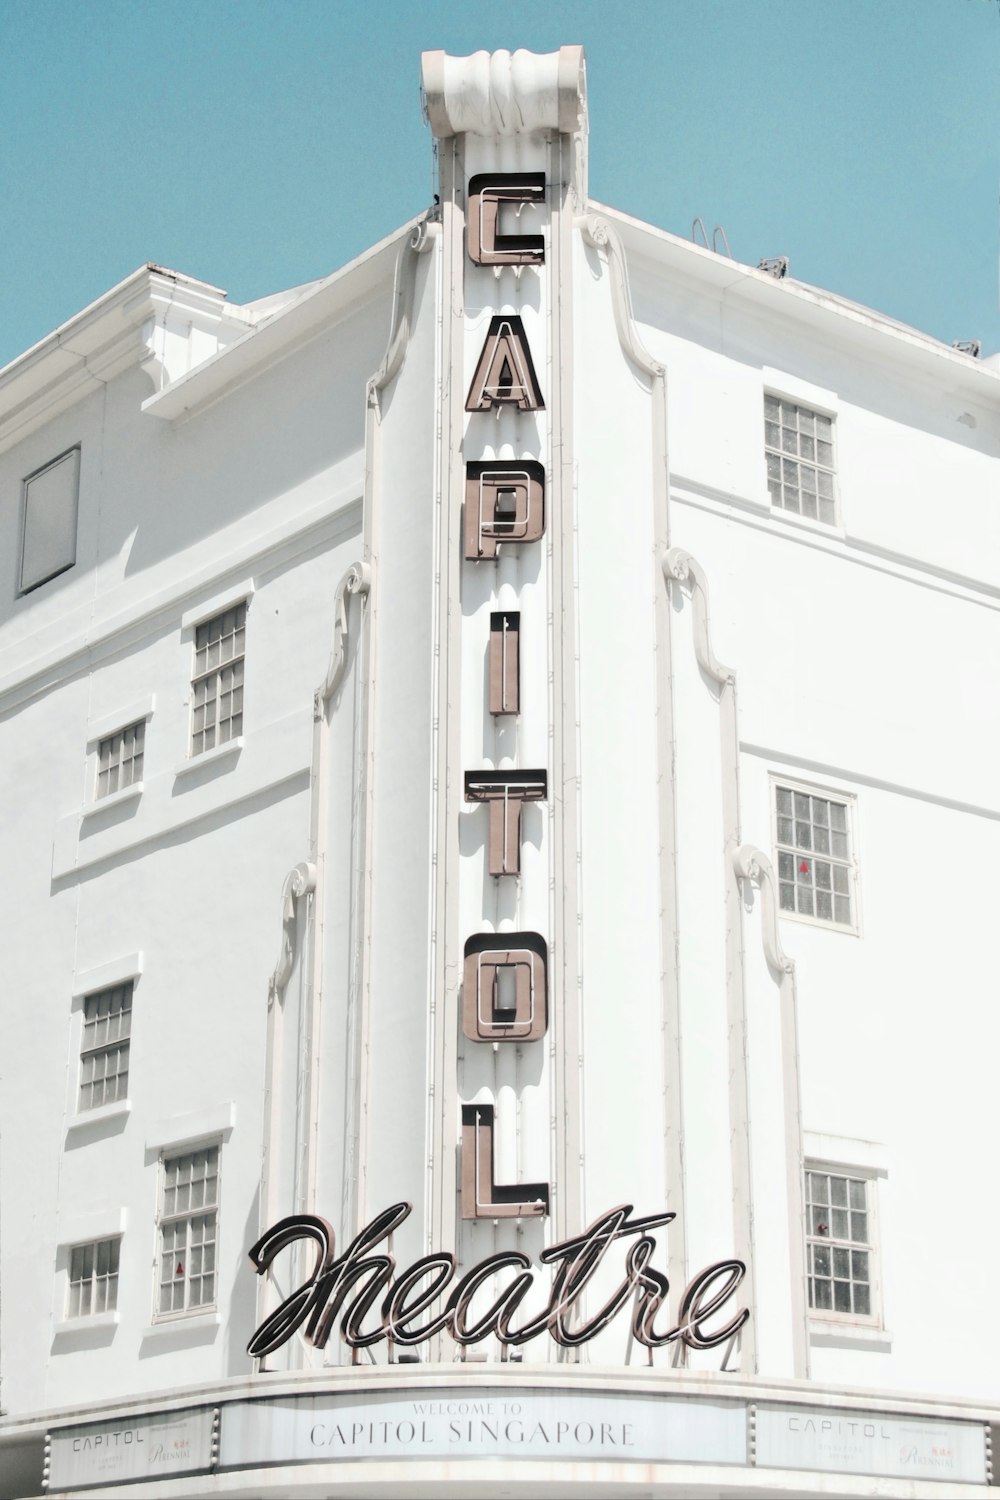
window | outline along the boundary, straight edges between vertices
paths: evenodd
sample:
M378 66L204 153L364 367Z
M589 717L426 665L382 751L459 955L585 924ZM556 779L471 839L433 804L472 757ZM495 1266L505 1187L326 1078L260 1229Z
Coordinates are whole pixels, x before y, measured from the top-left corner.
M101 799L140 781L142 777L145 725L144 718L99 741L98 750L98 765L97 798Z
M79 481L80 449L75 447L25 478L23 489L23 518L19 590L25 594L73 566L76 559L77 518Z
M773 395L765 395L765 445L768 487L773 505L831 525L836 521L833 456L833 421L831 417Z
M131 981L124 984L87 995L84 1000L79 1110L84 1111L124 1099L127 1094L133 985Z
M848 801L818 795L806 788L776 784L775 791L779 905L783 912L794 913L849 928L854 928L853 866L849 846Z
M810 1166L806 1172L807 1264L810 1310L853 1319L875 1317L873 1203L869 1200L875 1186L866 1178Z
M246 601L197 626L195 637L195 659L193 683L192 757L236 738L242 733Z
M117 1304L120 1245L120 1237L72 1247L70 1253L66 1318L74 1318L115 1311Z
M214 1146L163 1159L159 1232L159 1275L156 1310L159 1317L215 1306L215 1264L219 1176L219 1147Z

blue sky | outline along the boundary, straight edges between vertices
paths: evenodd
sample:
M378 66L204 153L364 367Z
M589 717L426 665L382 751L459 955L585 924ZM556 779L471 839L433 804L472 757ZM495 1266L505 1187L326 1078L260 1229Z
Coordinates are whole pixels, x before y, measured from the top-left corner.
M944 339L981 337L985 353L999 351L1000 0L555 0L529 7L451 0L385 0L365 6L335 0L0 0L0 204L0 365L7 362L148 259L225 287L239 302L328 273L428 204L431 192L431 139L419 113L419 53L427 47L462 53L505 46L545 51L582 41L588 56L591 138L592 196L689 238L694 217L723 226L738 261L788 254L793 275L866 303Z

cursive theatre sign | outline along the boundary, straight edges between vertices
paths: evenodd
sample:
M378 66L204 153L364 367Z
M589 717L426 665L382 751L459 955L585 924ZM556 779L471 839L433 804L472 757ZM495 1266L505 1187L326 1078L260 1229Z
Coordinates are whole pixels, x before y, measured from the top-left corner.
M539 1312L520 1314L521 1304L535 1292L536 1275L526 1254L508 1250L488 1256L455 1279L456 1258L446 1251L427 1254L399 1272L391 1248L391 1233L411 1214L411 1205L400 1201L376 1216L337 1258L334 1231L326 1219L306 1213L282 1219L255 1243L249 1256L258 1274L264 1275L278 1254L298 1241L314 1241L317 1252L312 1274L261 1323L248 1344L248 1354L259 1359L281 1346L303 1325L306 1341L324 1348L339 1317L340 1338L351 1348L371 1347L385 1340L413 1347L443 1332L464 1347L494 1335L503 1346L520 1346L545 1333L561 1346L578 1347L603 1331L633 1298L632 1337L651 1350L677 1342L700 1351L729 1343L749 1318L749 1309L725 1309L745 1277L745 1264L733 1258L711 1264L693 1277L681 1296L676 1324L656 1327L670 1287L666 1277L650 1265L657 1245L650 1231L666 1226L675 1216L670 1212L632 1219L632 1205L619 1205L600 1216L580 1235L549 1246L539 1254L542 1264L555 1267L547 1300ZM618 1241L628 1241L621 1278L598 1310L583 1315L579 1304L596 1273ZM500 1292L491 1291L494 1277L511 1276ZM473 1311L478 1292L495 1299Z

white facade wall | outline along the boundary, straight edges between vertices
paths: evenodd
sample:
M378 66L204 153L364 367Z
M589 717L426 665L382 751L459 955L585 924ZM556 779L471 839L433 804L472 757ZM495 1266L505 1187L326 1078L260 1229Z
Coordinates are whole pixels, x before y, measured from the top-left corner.
M3 1345L4 1409L23 1411L189 1381L217 1379L249 1369L244 1335L255 1319L255 1287L242 1271L258 1226L267 977L278 954L283 876L307 852L313 693L325 673L331 647L333 588L360 548L365 378L382 356L389 287L375 304L335 321L254 386L175 427L141 412L151 384L138 370L127 371L2 455L5 580L3 643L6 866L4 901L10 979L5 1003ZM159 1145L204 1139L222 1143L218 1314L154 1326L152 1316ZM232 598L249 598L243 747L189 762L193 624ZM37 591L16 599L20 478L72 443L82 451L77 565ZM77 1114L82 990L104 988L107 968L136 972L128 1105ZM125 1232L117 1326L74 1327L63 1322L67 1244ZM95 724L103 734L148 712L142 794L95 802Z
M0 739L5 937L0 1345L6 1495L32 1494L46 1431L59 1475L61 1428L137 1423L174 1407L209 1411L213 1473L124 1488L134 1494L407 1493L414 1474L392 1446L296 1468L303 1397L376 1411L391 1400L498 1399L498 1380L549 1419L594 1395L642 1425L656 1401L685 1435L671 1451L546 1454L530 1476L593 1495L643 1483L647 1494L872 1493L873 1474L917 1498L956 1489L826 1447L755 1473L751 1431L824 1409L913 1424L914 1444L983 1445L959 1492L987 1482L986 1432L1000 1411L989 1259L1000 1225L990 1174L999 1022L989 1001L1000 811L996 793L1000 420L997 371L813 289L775 281L586 200L585 129L555 128L528 84L548 58L514 67L523 129L492 132L475 67L451 102L462 127L441 139L442 209L324 282L242 310L184 279L149 268L0 377ZM310 1273L312 1246L293 1248L258 1282L246 1257L262 1231L288 1214L324 1215L342 1248L379 1212L400 1200L414 1207L391 1247L401 1267L432 1250L454 1251L460 1275L494 1251L524 1250L546 1295L538 1254L620 1203L677 1216L656 1238L673 1321L683 1285L708 1263L737 1256L747 1276L722 1317L751 1309L737 1348L647 1354L628 1340L628 1311L578 1355L543 1334L511 1366L494 1338L464 1361L446 1335L422 1347L419 1370L296 1337L256 1367L245 1351L254 1328ZM871 1181L879 1311L871 1320L810 1316L803 1279L802 1162L826 1162ZM159 1157L204 1142L222 1150L216 1305L172 1322L153 1318ZM773 911L774 785L799 785L849 802L855 920L850 931ZM469 1042L460 1024L463 945L473 934L538 931L548 948L549 1030L521 1047ZM764 457L765 392L834 416L837 523L813 523L770 505ZM243 743L188 760L195 624L241 598L248 600ZM466 462L538 460L546 469L545 535L477 563L461 556ZM22 479L77 444L81 467L76 566L18 598ZM548 196L518 227L545 236L545 264L495 272L467 258L464 197L472 174L544 171ZM135 976L128 1106L76 1113L84 993ZM546 1217L462 1218L460 1105L496 1105L496 1182L549 1184ZM538 411L465 412L465 396L493 314L521 315L546 404ZM520 878L488 875L485 806L464 801L467 770L546 768L548 796L523 808ZM115 1318L63 1317L69 1245L122 1234L122 1270ZM527 1455L476 1456L432 1435L420 1477L455 1495L528 1476ZM96 740L117 724L148 716L142 792L93 803ZM484 672L491 610L521 611L521 713L488 713ZM574 1316L594 1316L622 1274L619 1246Z
M978 1335L982 1291L974 1271L976 1249L996 1231L995 1210L973 1184L990 1131L990 1069L998 1036L982 992L990 966L991 856L996 844L996 704L980 690L998 657L996 594L996 409L947 372L936 386L886 347L880 359L851 357L849 329L803 351L800 331L723 306L712 338L695 347L677 337L669 303L641 327L649 348L669 368L672 540L700 560L711 583L713 648L738 676L742 837L769 852L774 847L772 779L785 779L851 797L858 869L858 935L782 917L781 942L796 963L803 1125L808 1137L841 1137L880 1144L887 1176L879 1185L882 1279L891 1348L813 1348L810 1368L816 1378L917 1390L991 1388L996 1370ZM764 390L835 412L840 525L830 529L769 508L759 430ZM767 1114L776 989L749 930L750 1075L762 1077L750 1111L754 1158L778 1132ZM945 1377L927 1322L927 1290L943 1282L967 1307L961 1322L973 1335L962 1358ZM934 1180L952 1183L941 1217L926 1204ZM946 1220L958 1230L954 1257L945 1252L934 1227ZM757 1298L767 1296L766 1258L757 1253ZM690 843L704 855L703 823L691 829ZM695 320L689 298L682 294L684 323ZM709 916L693 924L694 934L710 932ZM675 697L675 717L683 719L683 686ZM784 1301L783 1276L771 1294Z

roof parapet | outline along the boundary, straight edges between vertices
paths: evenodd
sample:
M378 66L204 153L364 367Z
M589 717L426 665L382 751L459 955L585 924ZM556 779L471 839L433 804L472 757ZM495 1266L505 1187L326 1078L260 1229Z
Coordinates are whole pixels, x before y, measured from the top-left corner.
M157 387L242 333L249 319L226 302L226 294L221 289L154 264L145 264L0 371L0 453L132 365L142 365Z
M589 210L610 222L618 231L628 255L670 271L672 275L694 278L715 292L767 310L768 317L779 313L828 340L834 333L860 347L878 348L886 359L908 362L913 370L921 369L938 381L947 379L976 391L984 399L993 400L1000 370L1000 352L974 359L925 332L843 296L789 276L777 279L768 271L741 262L606 205L591 200Z

